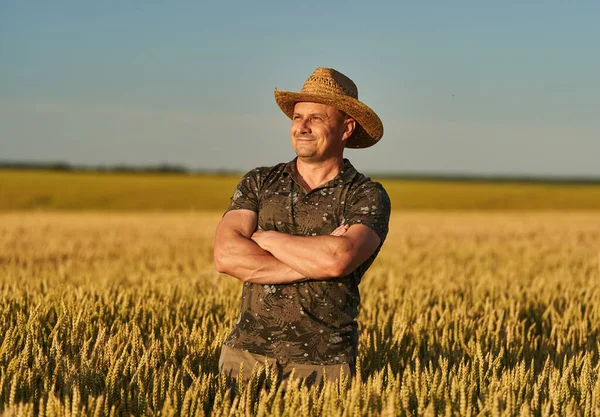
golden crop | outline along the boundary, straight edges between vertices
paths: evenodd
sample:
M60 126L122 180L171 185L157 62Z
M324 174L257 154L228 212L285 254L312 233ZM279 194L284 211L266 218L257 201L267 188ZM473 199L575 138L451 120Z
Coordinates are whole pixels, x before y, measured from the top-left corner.
M221 213L15 213L0 214L0 414L61 416L196 415L318 416L379 415L600 416L600 213L596 212L453 212L393 212L390 234L380 255L361 283L362 306L360 314L360 377L320 388L279 388L269 373L264 389L257 389L256 378L233 394L224 375L218 375L217 362L221 344L237 316L241 286L235 279L216 273L212 263L212 237Z

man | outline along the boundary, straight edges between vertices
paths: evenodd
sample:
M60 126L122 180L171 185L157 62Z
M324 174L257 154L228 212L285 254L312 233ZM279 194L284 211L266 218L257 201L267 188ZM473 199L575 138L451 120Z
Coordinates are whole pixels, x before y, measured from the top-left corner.
M291 120L291 141L297 156L293 161L251 171L242 178L216 231L214 257L217 269L244 282L240 315L234 328L224 343L219 363L220 369L237 378L241 363L245 372L242 378L248 379L254 365L270 361L284 380L294 368L295 374L310 383L319 382L325 372L329 380L338 378L343 368L346 375L355 373L358 338L356 319L360 300L358 286L362 276L374 260L387 234L390 209L389 198L382 186L359 173L343 155L344 148L364 148L374 144L383 136L383 126L376 113L359 100L356 85L346 76L332 69L318 68L308 79L299 93L275 90L276 103Z

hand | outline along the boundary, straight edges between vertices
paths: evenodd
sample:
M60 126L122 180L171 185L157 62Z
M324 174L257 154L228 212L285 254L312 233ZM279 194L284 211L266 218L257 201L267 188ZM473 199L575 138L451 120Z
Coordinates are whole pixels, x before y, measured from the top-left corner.
M257 230L251 235L250 239L256 243L261 248L266 250L264 246L267 238L269 234L269 231L261 230Z
M329 235L334 236L341 236L345 235L348 230L349 226L346 224L344 224L339 226Z

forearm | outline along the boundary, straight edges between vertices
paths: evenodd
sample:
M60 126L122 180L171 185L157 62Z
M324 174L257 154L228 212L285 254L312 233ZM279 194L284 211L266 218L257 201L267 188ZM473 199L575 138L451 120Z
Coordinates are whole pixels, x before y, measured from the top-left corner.
M304 276L316 279L324 279L342 276L351 272L348 268L351 260L349 256L351 243L343 236L298 236L270 231L258 238L259 246L269 252L278 260Z
M250 282L260 284L280 284L291 283L306 280L305 276L300 273L276 258L270 253L261 248L253 241L237 233L231 233L220 245L215 247L215 263L218 271L227 274L244 282Z

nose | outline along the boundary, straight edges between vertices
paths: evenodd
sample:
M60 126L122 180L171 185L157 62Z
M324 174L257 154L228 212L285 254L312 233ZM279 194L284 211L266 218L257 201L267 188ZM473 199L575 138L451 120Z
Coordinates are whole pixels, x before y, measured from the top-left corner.
M297 133L301 134L305 133L309 133L311 132L309 124L309 120L306 118L299 118L294 121Z

